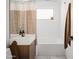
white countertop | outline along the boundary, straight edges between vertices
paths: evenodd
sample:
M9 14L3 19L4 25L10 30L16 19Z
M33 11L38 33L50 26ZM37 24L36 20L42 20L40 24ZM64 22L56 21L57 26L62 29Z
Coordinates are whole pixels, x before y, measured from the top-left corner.
M25 34L25 36L23 38L21 35L17 34L11 34L10 37L10 44L14 41L16 41L18 45L30 45L35 39L35 34Z

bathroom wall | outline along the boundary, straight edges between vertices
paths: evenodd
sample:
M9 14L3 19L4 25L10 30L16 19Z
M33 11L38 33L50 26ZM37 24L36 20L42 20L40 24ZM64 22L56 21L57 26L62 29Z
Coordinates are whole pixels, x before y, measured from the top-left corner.
M60 1L55 2L51 1L39 1L38 3L38 1L34 3L37 9L53 9L54 11L54 20L46 19L37 19L37 34L38 44L39 44L50 43L48 44L53 43L57 41L62 42L64 41L60 41L60 4L59 3Z
M6 3L6 8L7 6L6 10L7 14L6 12L7 15L6 16L6 47L8 47L10 42L9 39L9 0L7 0Z

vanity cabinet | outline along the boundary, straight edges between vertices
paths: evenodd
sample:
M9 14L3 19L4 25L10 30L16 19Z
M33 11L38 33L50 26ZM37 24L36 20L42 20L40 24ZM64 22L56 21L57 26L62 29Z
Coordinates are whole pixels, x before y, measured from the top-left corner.
M17 56L12 59L35 59L36 51L36 41L35 34L25 34L25 37L22 37L18 34L11 34L10 43L10 48L13 56Z
M29 45L18 45L18 47L19 55L20 59L35 59L36 51L36 40L35 40Z

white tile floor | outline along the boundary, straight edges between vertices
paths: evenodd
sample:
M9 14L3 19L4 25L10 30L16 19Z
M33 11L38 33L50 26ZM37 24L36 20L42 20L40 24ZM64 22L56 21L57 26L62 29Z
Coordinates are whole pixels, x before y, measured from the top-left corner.
M36 56L36 59L66 59L65 56Z

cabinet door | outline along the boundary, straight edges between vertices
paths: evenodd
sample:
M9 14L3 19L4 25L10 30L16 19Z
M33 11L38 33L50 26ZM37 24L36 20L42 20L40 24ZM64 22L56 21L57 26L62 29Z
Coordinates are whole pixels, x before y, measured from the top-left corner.
M29 59L29 46L25 45L20 45L18 46L19 48L19 53L20 59Z

